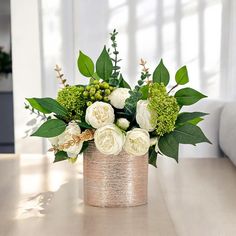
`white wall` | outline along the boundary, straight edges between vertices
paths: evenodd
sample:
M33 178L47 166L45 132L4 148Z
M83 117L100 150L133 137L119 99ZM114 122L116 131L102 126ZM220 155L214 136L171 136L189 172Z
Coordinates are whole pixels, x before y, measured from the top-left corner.
M24 133L27 129L26 124L29 119L29 112L24 109L24 101L25 97L42 97L42 78L41 71L40 32L39 9L38 0L11 0L11 15L12 33L13 79L14 110L14 119L15 141L15 153L41 153L43 149L42 139L36 138L31 138L23 139Z

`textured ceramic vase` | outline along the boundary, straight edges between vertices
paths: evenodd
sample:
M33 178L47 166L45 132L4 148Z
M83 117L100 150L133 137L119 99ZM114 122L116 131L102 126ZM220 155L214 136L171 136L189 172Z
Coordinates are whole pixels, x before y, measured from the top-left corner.
M101 207L126 207L142 205L147 203L147 193L148 171L148 159L147 155L141 156L132 156L123 151L118 155L104 155L97 150L93 142L91 142L84 154L84 161L83 165L84 171L84 202L89 205Z

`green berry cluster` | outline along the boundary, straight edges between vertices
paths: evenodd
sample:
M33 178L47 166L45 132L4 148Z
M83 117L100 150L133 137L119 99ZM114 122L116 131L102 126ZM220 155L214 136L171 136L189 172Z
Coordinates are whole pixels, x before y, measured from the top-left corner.
M109 100L108 96L109 96L114 89L115 88L111 86L106 82L99 82L98 80L94 80L93 82L86 86L83 92L83 95L87 102L87 106L89 106L96 101L101 101L108 102Z
M150 85L149 92L149 103L148 107L151 113L151 117L152 121L156 126L156 132L159 136L163 136L164 134L169 133L174 130L175 126L175 122L177 118L179 111L179 107L175 97L169 95L166 91L165 85L163 83L159 84L158 83L154 83Z

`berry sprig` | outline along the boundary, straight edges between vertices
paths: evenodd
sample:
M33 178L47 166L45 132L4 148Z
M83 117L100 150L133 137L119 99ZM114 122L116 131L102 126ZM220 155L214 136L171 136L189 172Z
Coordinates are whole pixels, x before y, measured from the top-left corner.
M87 106L89 106L96 101L102 101L107 102L109 101L109 97L108 97L114 89L115 88L111 86L106 82L99 82L98 80L94 80L93 82L86 86L85 87L83 94L87 101Z

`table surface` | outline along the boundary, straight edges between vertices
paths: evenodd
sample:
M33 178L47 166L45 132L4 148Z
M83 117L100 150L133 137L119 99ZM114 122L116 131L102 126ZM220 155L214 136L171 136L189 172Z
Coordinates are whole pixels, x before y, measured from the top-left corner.
M82 163L72 164L65 162L53 164L51 159L37 155L23 155L19 156L9 155L0 155L0 235L26 236L51 235L109 236L127 236L131 235L138 236L160 235L165 236L173 235L188 236L236 236L236 169L227 158L211 159L183 159L177 164L171 159L159 158L158 163L158 168L149 167L149 195L148 204L143 206L127 208L100 208L83 205L83 186Z

